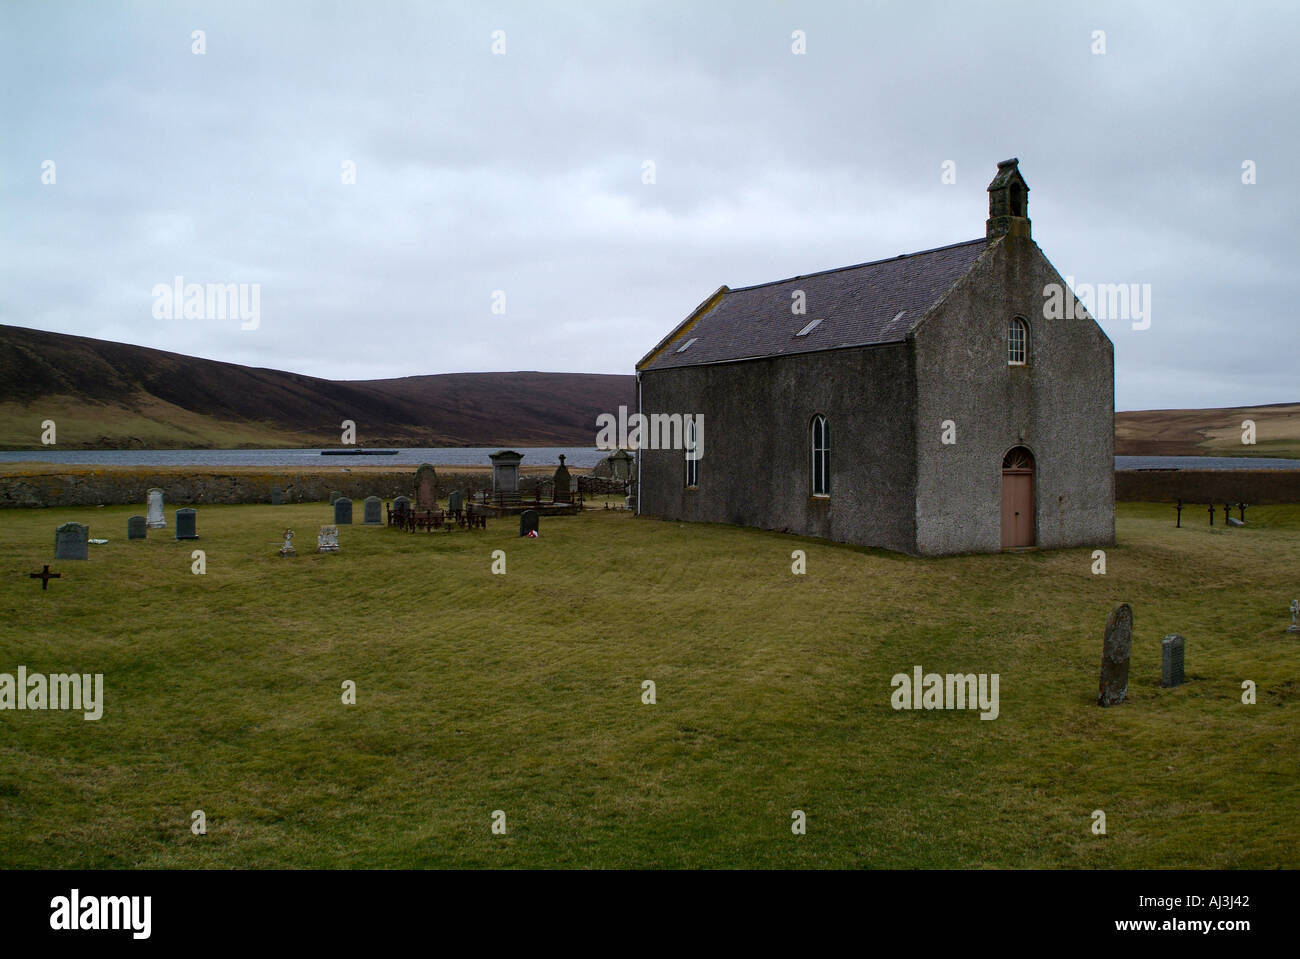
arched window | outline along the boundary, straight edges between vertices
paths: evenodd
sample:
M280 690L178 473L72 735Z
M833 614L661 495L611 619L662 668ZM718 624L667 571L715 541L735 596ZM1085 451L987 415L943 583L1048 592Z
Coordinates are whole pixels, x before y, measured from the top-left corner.
M813 417L810 428L811 452L811 490L813 496L829 496L829 431L826 416L818 414Z
M1015 366L1027 364L1029 344L1029 331L1027 322L1022 318L1017 316L1011 319L1008 330L1008 365Z
M685 433L685 484L688 489L698 488L698 458L695 454L697 443L696 423L693 417L687 416L686 420Z

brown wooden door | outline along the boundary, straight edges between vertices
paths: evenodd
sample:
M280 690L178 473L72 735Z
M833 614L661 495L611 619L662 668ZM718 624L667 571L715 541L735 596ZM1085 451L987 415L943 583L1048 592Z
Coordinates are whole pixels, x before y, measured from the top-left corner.
M1004 470L1002 477L1002 549L1034 546L1033 497L1033 473L1029 470Z

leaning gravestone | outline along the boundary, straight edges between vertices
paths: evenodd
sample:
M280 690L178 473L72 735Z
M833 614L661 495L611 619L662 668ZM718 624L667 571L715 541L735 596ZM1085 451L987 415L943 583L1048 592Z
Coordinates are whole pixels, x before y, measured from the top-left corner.
M345 497L341 497L333 502L334 510L334 525L352 525L352 499Z
M520 530L519 534L522 538L530 533L537 533L539 528L539 515L536 510L529 509L522 512L520 516Z
M338 542L338 526L328 525L326 526L321 526L318 533L318 543L317 552L337 552L340 548Z
M164 504L163 491L159 488L150 488L147 495L147 527L157 529L166 528L166 522L163 508Z
M144 516L136 515L128 518L127 530L128 540L141 540L147 538L147 530L146 519Z
M366 498L363 505L364 511L363 525L382 525L382 502L380 498L372 495Z
M64 560L88 560L88 525L73 522L67 522L56 528L55 559Z
M280 486L277 485L272 487L271 496L271 501L272 505L282 505L283 499L283 494Z
M1166 687L1173 687L1181 685L1184 681L1185 639L1179 634L1169 634L1162 639L1162 655L1161 686Z
M437 485L436 472L434 466L428 463L423 463L418 467L415 478L416 507L421 510L437 508Z
M196 532L196 510L192 508L184 508L176 510L176 527L175 540L194 540L199 538Z
M329 495L329 502L331 506L334 505L337 500L343 496L342 491L331 491Z
M1098 704L1104 706L1119 704L1126 701L1133 626L1133 613L1129 604L1121 604L1107 617L1100 677Z

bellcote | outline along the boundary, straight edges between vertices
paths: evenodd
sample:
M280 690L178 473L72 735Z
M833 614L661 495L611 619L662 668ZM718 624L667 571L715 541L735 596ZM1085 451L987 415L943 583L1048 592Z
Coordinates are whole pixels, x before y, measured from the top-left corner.
M998 162L998 172L988 187L989 199L989 218L986 223L986 237L991 240L1000 236L1022 237L1027 239L1031 237L1031 222L1027 214L1027 195L1030 189L1018 169L1018 157Z

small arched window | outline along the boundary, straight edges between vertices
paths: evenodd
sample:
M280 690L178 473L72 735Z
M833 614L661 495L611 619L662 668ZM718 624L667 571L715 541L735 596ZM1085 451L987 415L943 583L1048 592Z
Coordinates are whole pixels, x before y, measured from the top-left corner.
M696 423L693 417L687 415L685 431L685 484L688 489L694 489L698 487L698 466L699 458L696 453L697 443Z
M829 431L826 416L817 413L812 420L810 430L811 462L811 490L813 496L829 496Z
M1027 365L1029 344L1029 330L1027 322L1022 318L1017 316L1011 319L1008 330L1008 366Z

